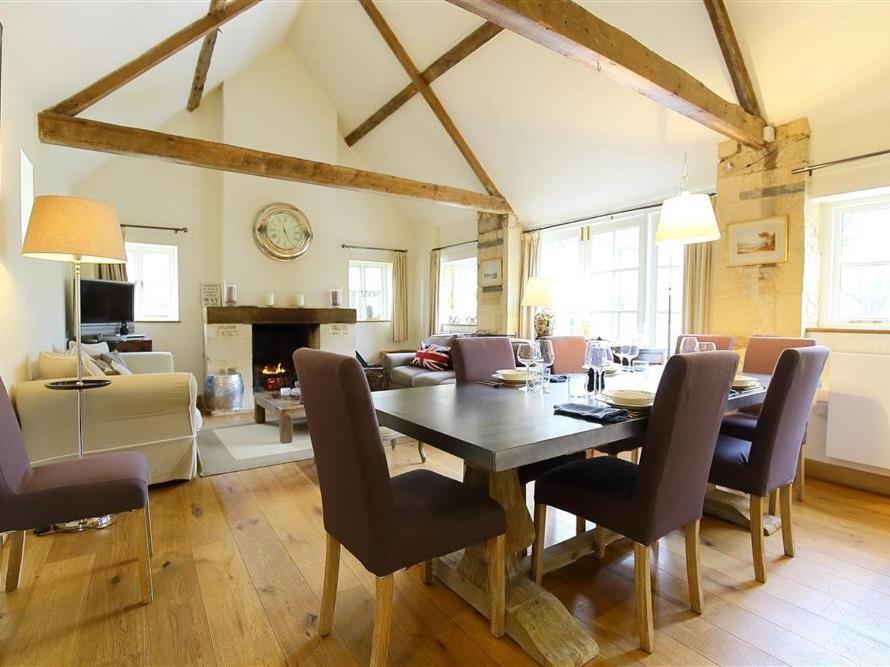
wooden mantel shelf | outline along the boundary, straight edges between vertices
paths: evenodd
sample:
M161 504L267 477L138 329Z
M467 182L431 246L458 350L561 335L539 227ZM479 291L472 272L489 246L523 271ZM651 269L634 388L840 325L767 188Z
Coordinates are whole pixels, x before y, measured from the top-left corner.
M205 318L206 324L326 324L337 323L352 324L356 322L356 310L351 308L299 308L248 306L231 306L227 307L207 307Z

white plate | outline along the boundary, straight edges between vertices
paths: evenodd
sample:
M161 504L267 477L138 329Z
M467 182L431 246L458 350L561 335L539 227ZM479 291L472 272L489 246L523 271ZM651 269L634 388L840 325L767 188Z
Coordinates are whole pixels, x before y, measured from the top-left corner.
M760 386L760 383L758 379L754 377L742 375L736 375L733 380L732 385L733 388L752 388Z
M499 370L494 373L494 376L504 381L511 382L525 382L526 378L531 379L536 375L535 371L527 371L524 369L505 369L503 370Z
M654 401L655 395L651 392L629 389L619 389L607 390L600 395L600 399L609 404L620 407L637 408L651 407Z

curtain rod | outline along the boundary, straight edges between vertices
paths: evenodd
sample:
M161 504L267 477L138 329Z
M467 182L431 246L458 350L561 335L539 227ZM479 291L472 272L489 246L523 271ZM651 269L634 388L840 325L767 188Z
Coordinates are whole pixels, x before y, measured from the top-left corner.
M130 228L147 229L156 230L171 231L175 233L188 233L189 229L186 227L175 227L153 226L130 224L120 224L120 228Z
M430 252L452 248L470 244L475 244L479 242L476 240L471 240L469 241L454 243L430 249Z
M640 205L632 207L594 215L586 216L556 223L535 227L524 231L523 234L586 222L593 221L608 217L629 213L638 212L660 207L664 201L659 201ZM715 196L716 192L706 192L711 197Z
M359 249L366 250L383 251L403 253L407 253L407 249L388 248L382 247L378 247L358 245L354 245L342 243L341 246L342 249Z
M790 174L797 174L807 172L810 174L816 170L854 161L877 157L890 154L890 149L887 149L879 151L847 157L811 165L808 164L791 170Z

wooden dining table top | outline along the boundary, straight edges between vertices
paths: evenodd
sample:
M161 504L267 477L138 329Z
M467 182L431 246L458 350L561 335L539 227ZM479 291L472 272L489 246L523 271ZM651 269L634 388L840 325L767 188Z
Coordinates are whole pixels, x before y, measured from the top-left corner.
M452 384L373 392L372 397L380 424L454 455L473 465L492 472L498 472L645 434L648 419L645 414L618 423L604 424L554 414L554 405L584 400L569 398L568 383L552 383L550 393L534 393L508 387L496 387L469 382L461 385ZM610 386L655 390L663 367L651 367L646 373L624 373L609 379ZM764 386L756 390L730 395L727 400L726 411L763 403L769 376L757 376Z

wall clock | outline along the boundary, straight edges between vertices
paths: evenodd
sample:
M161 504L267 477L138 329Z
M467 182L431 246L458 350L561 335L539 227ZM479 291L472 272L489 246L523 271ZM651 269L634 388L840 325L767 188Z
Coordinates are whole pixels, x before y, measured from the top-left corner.
M279 260L293 260L306 253L314 236L308 219L303 212L291 205L283 203L275 203L267 206L260 211L254 223L254 238L261 251L269 257Z

